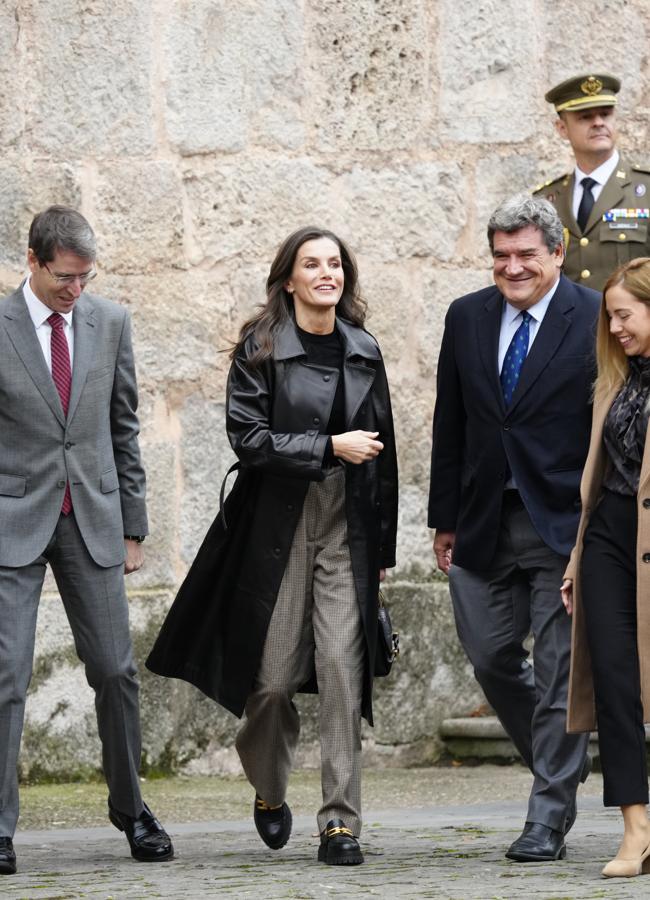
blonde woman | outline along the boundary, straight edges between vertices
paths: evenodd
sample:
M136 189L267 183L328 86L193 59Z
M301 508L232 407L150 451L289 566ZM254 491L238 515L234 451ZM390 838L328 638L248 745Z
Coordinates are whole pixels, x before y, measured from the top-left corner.
M597 346L598 377L595 386L591 444L581 484L582 515L576 544L562 586L562 598L568 613L573 615L572 655L567 729L571 732L588 731L597 726L604 783L604 805L621 807L625 831L617 855L602 869L604 877L627 877L650 873L650 821L647 814L648 784L644 723L650 720L650 446L647 436L650 413L650 258L638 258L618 268L605 284L598 327Z

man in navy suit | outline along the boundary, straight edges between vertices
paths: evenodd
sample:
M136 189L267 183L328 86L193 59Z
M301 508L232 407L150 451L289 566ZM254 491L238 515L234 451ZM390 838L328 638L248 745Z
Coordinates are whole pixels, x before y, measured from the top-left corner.
M566 734L566 710L571 625L559 597L562 576L575 539L580 510L579 484L588 448L591 419L590 395L595 372L595 330L600 298L596 291L574 284L562 275L564 256L562 224L552 204L520 194L502 203L487 225L495 286L456 299L448 309L439 361L432 449L429 526L436 529L433 546L438 567L448 575L458 634L486 696L534 776L524 830L505 855L517 861L559 860L566 855L565 836L576 818L576 786L588 775L587 736ZM531 630L534 638L532 668L524 642Z

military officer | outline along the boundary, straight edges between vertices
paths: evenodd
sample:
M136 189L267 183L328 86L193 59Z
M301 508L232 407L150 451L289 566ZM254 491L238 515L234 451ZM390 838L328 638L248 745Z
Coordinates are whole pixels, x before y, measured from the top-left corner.
M548 91L544 99L553 104L558 115L555 125L560 136L570 143L575 157L575 170L537 188L533 195L550 200L557 209L563 224L566 249L565 274L575 282L600 290L613 270L634 257L650 256L649 208L650 204L650 167L635 165L619 156L616 146L617 135L615 109L620 83L618 78L605 74L587 74L570 78Z

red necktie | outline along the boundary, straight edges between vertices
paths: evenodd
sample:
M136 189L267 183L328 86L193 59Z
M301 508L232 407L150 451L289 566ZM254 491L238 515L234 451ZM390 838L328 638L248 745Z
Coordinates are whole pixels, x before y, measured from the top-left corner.
M52 329L51 338L51 367L52 377L59 394L65 417L68 413L71 385L71 372L69 348L64 329L64 320L60 314L52 313L47 320ZM61 510L62 514L67 516L72 511L72 504L69 483L66 483L65 492Z

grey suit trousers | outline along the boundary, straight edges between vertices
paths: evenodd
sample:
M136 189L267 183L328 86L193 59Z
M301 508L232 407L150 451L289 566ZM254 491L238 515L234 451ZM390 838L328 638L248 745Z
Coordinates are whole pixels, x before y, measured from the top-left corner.
M246 775L259 796L271 805L279 805L284 801L300 730L299 714L292 700L299 687L307 681L315 663L319 691L322 801L317 817L320 832L331 819L339 818L358 836L361 828L361 702L365 650L361 620L348 547L345 511L345 472L337 467L322 481L310 484L268 631L259 671L246 705L245 720L235 742Z
M476 677L486 696L534 777L526 820L564 832L567 818L572 818L577 788L587 753L588 734L566 734L566 713L570 654L571 622L561 602L560 587L567 560L546 546L534 529L517 491L506 491L496 554L491 570L479 573L452 565L449 573L450 589L459 638L474 668ZM530 666L524 642L531 631L534 637L533 657L534 668Z
M103 767L113 804L119 811L137 817L143 808L138 775L141 747L137 681L129 632L128 611L122 564L106 568L98 566L87 551L73 514L59 519L55 532L42 555L31 564L15 568L0 567L0 836L13 836L19 813L17 763L24 718L25 699L32 671L37 613L47 563L51 565L73 634L77 653L84 664L87 680L94 690L98 728L102 746Z

